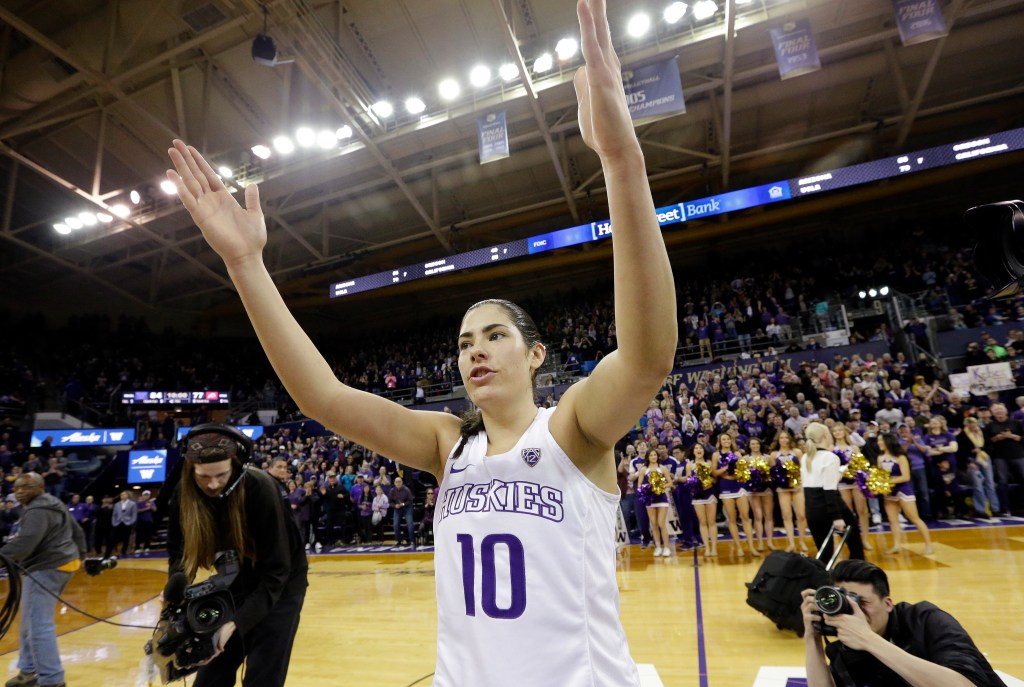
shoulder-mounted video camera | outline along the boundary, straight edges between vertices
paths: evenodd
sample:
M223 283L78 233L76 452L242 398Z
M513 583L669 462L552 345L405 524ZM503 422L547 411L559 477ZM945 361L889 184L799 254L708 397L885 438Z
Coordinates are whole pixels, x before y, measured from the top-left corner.
M975 264L978 270L997 290L992 298L1014 296L1024 291L1024 200L1011 200L971 208L965 212L965 220L977 238L974 254Z
M239 558L234 550L217 552L214 559L216 574L200 583L188 585L184 573L176 572L169 578L164 590L165 604L152 639L147 642L144 649L159 669L163 685L178 680L200 668L199 664L213 656L216 650L215 633L225 624L234 619L235 607L229 588L239 572Z

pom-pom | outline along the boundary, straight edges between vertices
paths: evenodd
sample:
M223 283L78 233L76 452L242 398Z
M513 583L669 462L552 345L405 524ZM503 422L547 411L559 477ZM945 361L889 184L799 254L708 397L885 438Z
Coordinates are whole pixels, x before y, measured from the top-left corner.
M780 488L789 488L789 482L786 467L787 463L781 461L777 461L770 469L771 480L775 487Z
M709 464L703 463L697 463L695 470L695 474L698 479L703 490L708 490L713 486L714 480L711 467Z
M642 483L636 491L637 501L644 507L648 506L652 503L653 495L651 492L651 485L648 483Z
M751 464L746 459L738 458L735 463L734 475L736 480L742 483L748 483L751 478Z
M657 495L661 495L665 493L668 484L668 480L660 470L653 470L648 473L648 478L650 485L652 494Z
M750 461L750 477L747 483L748 488L754 492L762 491L768 487L769 473L769 467L767 461L763 458L760 458Z
M801 473L800 466L794 460L789 462L785 463L785 467L789 481L787 486L790 488L797 488L801 486Z
M843 477L848 480L855 480L858 472L867 472L870 467L868 460L861 454L854 454L846 465L843 473Z
M873 495L882 496L890 494L893 490L893 486L890 473L878 467L873 467L869 470L866 482L868 489Z
M698 475L695 473L688 476L684 482L684 487L689 491L691 495L697 495L701 489L701 484Z

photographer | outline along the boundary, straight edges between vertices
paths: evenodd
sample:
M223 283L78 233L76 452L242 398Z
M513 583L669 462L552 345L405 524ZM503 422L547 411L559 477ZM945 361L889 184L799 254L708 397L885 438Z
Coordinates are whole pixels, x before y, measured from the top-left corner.
M814 602L815 590L804 590L802 608L805 628L806 666L809 687L892 687L910 685L914 687L1006 687L964 629L952 616L926 600L913 605L906 602L894 603L889 594L889 584L885 572L873 564L860 560L846 560L837 565L833 573L834 583L847 591L848 611L823 616ZM836 631L836 642L822 642L821 622Z
M36 473L28 471L15 481L14 492L17 500L24 508L16 533L0 551L2 555L16 562L25 572L21 597L18 668L19 673L6 682L7 687L38 685L63 687L65 675L58 650L54 617L57 598L65 589L86 551L85 535L61 501L52 495L44 493L44 479Z
M234 685L237 668L246 661L243 686L283 686L307 585L307 564L303 547L280 488L266 471L245 468L252 446L251 440L231 426L213 423L196 426L186 438L182 476L169 505L168 546L170 573L183 572L191 584L200 568L212 571L216 551L235 550L242 568L229 588L237 610L233 619L222 626L215 635L216 653L197 673L195 687Z

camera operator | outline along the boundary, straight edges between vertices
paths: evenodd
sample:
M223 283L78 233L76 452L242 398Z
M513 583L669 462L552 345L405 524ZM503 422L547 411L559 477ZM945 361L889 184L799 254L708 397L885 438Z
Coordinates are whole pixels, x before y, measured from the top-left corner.
M170 574L182 571L191 584L200 568L212 571L216 551L235 550L242 569L229 588L237 609L234 618L215 633L216 653L198 672L194 687L233 685L240 664L247 662L243 686L283 686L307 585L307 562L302 544L283 496L273 477L263 471L245 467L251 448L251 440L231 426L211 423L197 426L187 435L181 480L169 505L168 544Z
M44 480L36 472L22 474L15 482L14 493L17 500L24 508L16 533L0 551L2 555L14 561L25 570L21 598L19 639L18 674L6 682L6 687L38 685L63 687L65 676L58 649L54 616L57 597L63 593L73 574L81 565L80 559L87 553L84 532L60 500L44 491Z
M848 612L822 616L814 602L815 590L804 590L802 608L805 626L806 666L809 687L891 687L909 685L913 687L1006 687L962 626L949 614L927 601L911 604L906 602L894 603L890 596L888 580L884 571L872 563L853 559L839 562L833 573L835 584L846 590L849 603ZM816 623L823 623L836 631L836 642L825 642Z

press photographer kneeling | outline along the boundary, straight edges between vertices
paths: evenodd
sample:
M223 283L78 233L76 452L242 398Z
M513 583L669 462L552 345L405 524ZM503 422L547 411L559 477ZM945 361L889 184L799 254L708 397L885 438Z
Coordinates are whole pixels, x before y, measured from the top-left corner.
M210 647L211 656L199 666L194 687L212 687L235 684L235 674L244 660L246 664L243 686L276 687L283 686L307 585L307 563L300 537L274 478L260 470L246 468L253 441L231 426L211 423L194 427L186 438L182 477L169 506L168 543L170 580L165 595L169 607L202 589L196 584L184 591L185 582L193 583L199 570L218 568L218 579L230 594L235 609L216 610L215 617L198 618L200 626L211 630ZM154 644L180 648L181 640L165 632L154 637ZM197 666L174 662L174 674L191 673ZM217 552L229 552L227 559ZM232 617L221 624L216 621Z
M916 687L1006 687L965 631L951 615L927 601L911 604L906 602L894 603L890 595L887 575L877 566L862 560L846 560L836 566L832 576L836 586L804 590L802 608L805 628L806 666L809 687L890 687L910 685ZM835 636L835 641L826 641L824 635Z

